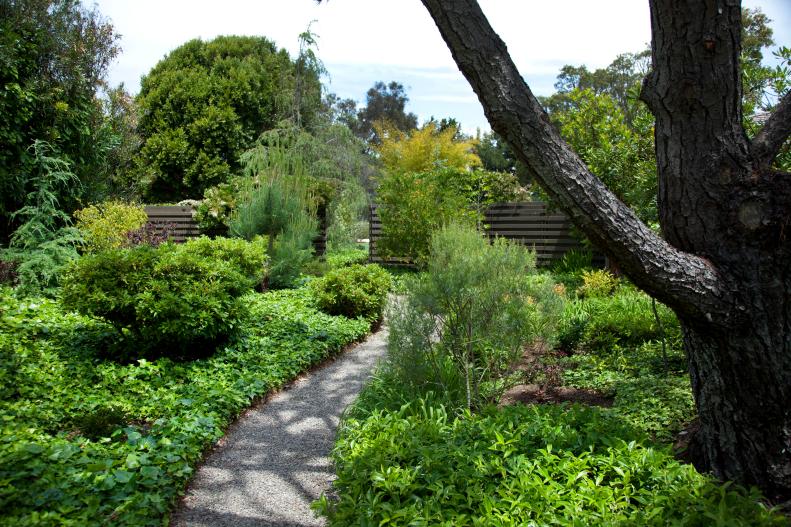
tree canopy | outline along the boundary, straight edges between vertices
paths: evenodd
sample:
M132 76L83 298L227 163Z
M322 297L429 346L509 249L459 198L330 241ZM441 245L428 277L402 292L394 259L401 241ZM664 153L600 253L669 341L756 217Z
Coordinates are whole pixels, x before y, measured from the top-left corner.
M113 143L112 137L104 134L102 108L96 93L102 87L108 66L118 52L117 37L111 25L94 9L85 9L78 0L14 0L0 2L0 143L0 241L6 241L15 225L9 216L21 207L35 177L35 154L31 148L36 140L47 141L64 160L72 164L81 185L71 185L56 196L63 207L74 207L79 198L95 190L98 174L103 174L102 164Z
M142 79L141 90L137 98L140 109L139 129L143 142L137 161L137 171L142 181L146 200L160 201L200 198L206 188L225 181L240 169L239 155L252 145L261 133L274 127L280 119L298 115L302 124L311 122L316 108L301 107L299 112L294 112L295 94L301 101L319 99L320 85L317 73L311 69L309 60L301 60L296 66L285 50L278 50L274 43L262 37L222 36L208 42L197 39L180 46L161 61Z

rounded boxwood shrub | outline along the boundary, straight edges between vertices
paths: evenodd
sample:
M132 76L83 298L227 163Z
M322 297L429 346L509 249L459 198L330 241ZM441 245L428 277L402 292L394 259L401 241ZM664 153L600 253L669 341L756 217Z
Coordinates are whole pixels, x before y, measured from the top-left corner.
M387 293L391 285L390 275L378 265L356 265L332 270L323 277L310 283L319 308L330 315L341 315L351 318L361 317L371 321L380 320L386 300Z
M250 287L261 285L267 274L268 255L266 255L267 243L266 237L256 237L251 242L238 238L226 238L220 237L212 239L205 236L188 240L180 249L204 258L228 262L250 280Z
M226 242L208 240L178 246L168 243L155 248L147 246L112 250L84 256L73 264L67 272L62 292L63 305L84 314L99 317L112 324L119 332L120 337L111 350L116 358L129 359L144 356L167 356L181 360L204 356L214 350L218 344L232 333L245 311L239 297L250 290L257 276L251 271L264 267L263 251L257 259L252 252L240 257L244 250L237 251L238 262L227 254L233 254ZM226 254L226 258L217 258L216 254Z

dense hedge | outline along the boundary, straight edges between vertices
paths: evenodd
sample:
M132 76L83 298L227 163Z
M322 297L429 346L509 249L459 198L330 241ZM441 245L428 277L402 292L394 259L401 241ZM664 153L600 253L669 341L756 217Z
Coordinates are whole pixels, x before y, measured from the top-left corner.
M18 301L6 287L0 290L0 421L0 524L8 527L39 526L159 525L186 483L205 449L222 436L225 426L256 397L268 393L367 332L368 323L330 316L317 311L307 289L246 295L243 299L251 311L237 338L208 359L184 362L161 359L124 365L96 359L95 354L109 328L107 324L65 311L54 301Z

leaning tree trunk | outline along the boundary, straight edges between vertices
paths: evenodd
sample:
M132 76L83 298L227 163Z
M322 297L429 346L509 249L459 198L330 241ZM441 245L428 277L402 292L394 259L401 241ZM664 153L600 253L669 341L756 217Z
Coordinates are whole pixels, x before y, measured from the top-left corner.
M700 418L699 442L704 466L720 477L761 487L771 498L791 497L791 242L791 175L771 170L771 163L791 130L791 95L786 95L759 134L749 142L742 127L740 60L740 3L726 0L651 0L653 70L644 83L642 97L656 117L656 149L658 165L660 222L666 239L656 236L594 176L558 134L510 59L505 45L493 31L475 0L423 0L460 68L479 97L493 129L504 138L542 184L594 243L606 248L633 282L675 310L681 320L693 389Z

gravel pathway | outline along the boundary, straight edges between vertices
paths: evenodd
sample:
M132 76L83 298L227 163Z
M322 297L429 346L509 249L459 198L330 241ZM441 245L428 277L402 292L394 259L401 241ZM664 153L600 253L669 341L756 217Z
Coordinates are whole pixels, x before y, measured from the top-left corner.
M296 381L288 388L251 410L231 427L226 436L197 471L180 506L171 517L171 525L203 527L302 526L324 526L324 518L315 518L309 504L329 488L335 473L329 455L342 411L353 401L381 358L385 356L387 331L381 330L325 366Z

